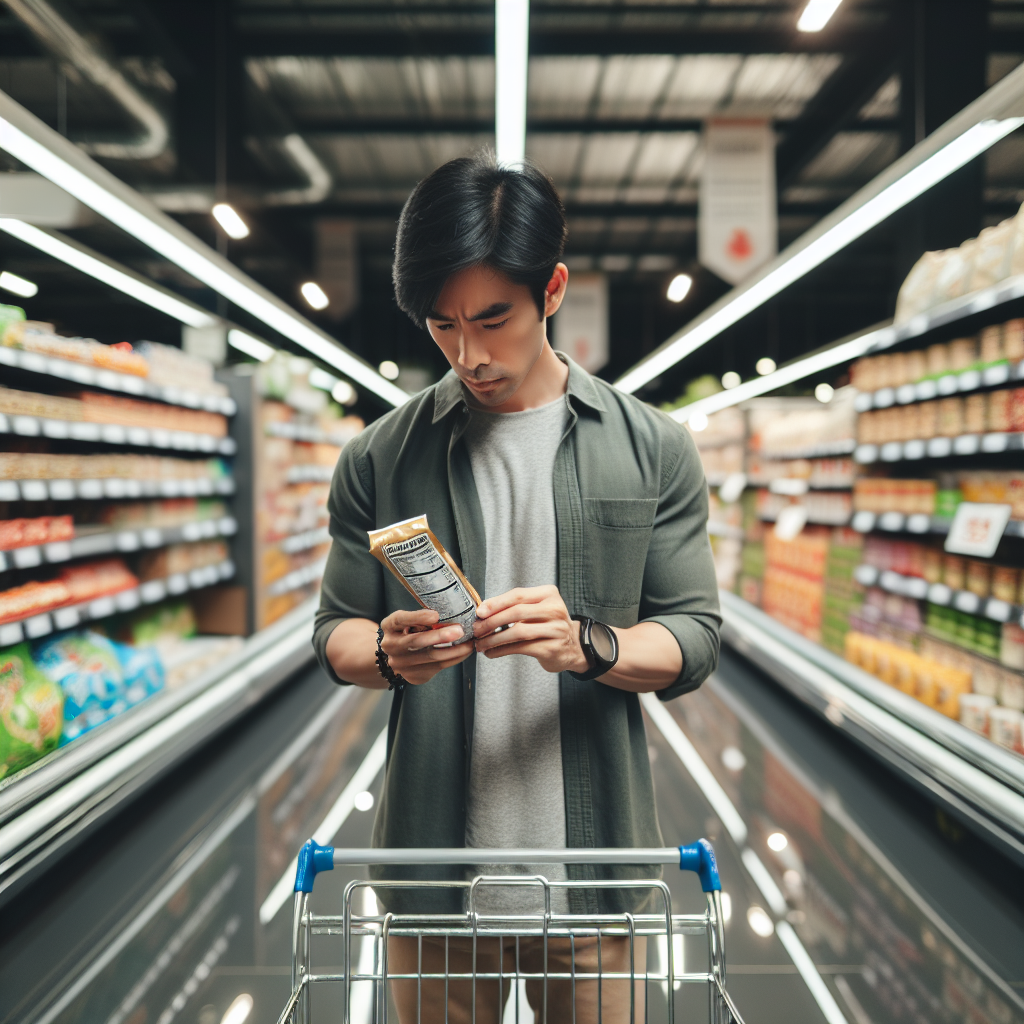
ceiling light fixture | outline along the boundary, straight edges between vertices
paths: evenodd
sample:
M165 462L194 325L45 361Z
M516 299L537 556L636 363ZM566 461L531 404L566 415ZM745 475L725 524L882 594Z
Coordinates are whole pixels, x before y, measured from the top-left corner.
M391 381L396 380L400 372L398 365L393 360L384 360L379 365L378 369L381 376Z
M329 298L323 290L320 285L313 281L309 281L302 284L300 290L303 297L310 306L315 310L319 311L325 309L329 306Z
M35 296L38 292L38 287L35 283L8 271L0 272L0 288L4 289L24 298L30 298Z
M394 406L402 405L410 397L284 302L268 291L82 152L77 147L4 94L0 92L0 147L24 164L49 179L90 208L280 334ZM208 326L217 321L207 316L199 326Z
M172 317L182 323L195 327L211 327L218 322L214 316L179 298L169 291L154 285L135 273L117 265L76 242L57 233L14 218L0 218L0 229L23 242L117 290Z
M232 329L228 331L227 340L229 345L261 362L265 362L272 358L277 350L265 342L239 329Z
M747 912L747 917L748 923L752 931L760 937L766 938L772 935L775 929L772 919L764 909L758 906L751 906Z
M226 203L218 203L213 206L211 211L213 216L224 231L231 239L240 240L249 236L251 230L234 208Z
M677 274L670 282L667 289L666 296L668 300L674 303L681 303L689 293L693 283L693 278L687 274Z
M253 997L247 993L242 993L234 999L221 1019L221 1024L244 1024L250 1015L254 1004Z
M765 376L774 372L777 367L775 361L770 357L765 356L757 360L755 367L756 372L761 376Z
M1024 68L1023 64L890 166L743 284L726 294L618 380L615 386L628 394L636 391L758 308L864 234L1019 127L1024 121Z
M785 834L777 831L770 834L767 838L767 844L770 849L775 852L780 852L788 846L788 839Z
M797 29L802 32L817 32L822 30L830 20L843 0L809 0L797 21Z
M498 163L505 166L522 164L525 154L528 56L529 0L495 0L495 119L496 153Z

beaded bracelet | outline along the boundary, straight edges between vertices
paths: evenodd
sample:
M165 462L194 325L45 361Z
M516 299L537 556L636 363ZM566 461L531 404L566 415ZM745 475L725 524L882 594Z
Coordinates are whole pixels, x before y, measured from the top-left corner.
M379 627L377 633L377 640L376 661L379 673L388 683L388 690L402 690L407 682L401 675L397 674L390 668L388 655L382 649L381 645L384 634L383 628Z

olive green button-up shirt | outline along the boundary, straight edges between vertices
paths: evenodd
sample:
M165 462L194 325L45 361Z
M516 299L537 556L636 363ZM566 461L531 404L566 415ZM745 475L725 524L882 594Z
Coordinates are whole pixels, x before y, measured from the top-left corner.
M707 533L708 499L702 464L689 434L663 414L593 377L560 353L568 367L569 424L556 453L553 482L556 515L558 588L569 610L625 629L642 621L659 622L675 636L683 655L683 672L657 696L665 701L695 689L716 668L720 620L715 573ZM485 579L486 549L483 518L463 437L470 413L458 377L451 371L438 383L375 422L344 448L335 472L328 504L332 539L312 643L328 677L342 684L325 656L328 637L340 622L353 616L380 622L391 611L418 607L404 587L369 554L367 531L426 513L431 527L471 582L480 587ZM407 686L392 697L384 784L372 840L379 847L463 847L467 784L472 747L476 655L420 686ZM657 818L643 721L638 695L561 672L559 681L567 847L657 847L663 845ZM627 892L573 890L569 902L574 912L618 911L638 905ZM652 866L598 868L569 865L569 878L645 878L658 873ZM449 889L416 898L417 911L453 912L461 909L461 897ZM463 878L463 868L387 868L388 878ZM408 906L395 891L377 895L394 911ZM673 844L695 838L672 836Z

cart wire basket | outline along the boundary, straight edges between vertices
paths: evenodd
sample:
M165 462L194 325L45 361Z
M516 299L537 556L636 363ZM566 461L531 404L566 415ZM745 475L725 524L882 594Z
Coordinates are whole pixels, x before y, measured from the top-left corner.
M600 1022L676 1021L675 994L684 986L706 986L709 1024L744 1024L726 988L726 963L720 882L714 849L702 838L692 845L659 849L560 849L556 850L466 849L337 849L309 840L300 851L294 891L291 992L278 1024L312 1024L312 985L337 985L330 1016L347 1024L388 1024L397 984L403 991L401 1024L448 1022L449 999L460 987L472 1024L529 1020L528 999L538 1024ZM707 900L704 914L673 914L670 890L662 880L549 880L541 875L482 875L466 881L350 881L345 889L342 915L316 915L309 905L316 875L337 865L465 865L469 859L474 865L545 864L674 864L697 875ZM402 914L379 911L372 893L400 889L462 889L465 912L458 914ZM639 890L637 905L654 907L651 913L568 914L551 909L554 902L567 905L567 889ZM533 888L544 912L528 913L481 910L483 889ZM342 938L342 969L313 972L313 938L331 935ZM686 972L683 963L683 936L704 936L707 944L707 970ZM489 986L497 1016L479 1013L479 995ZM405 940L406 955L397 959L395 940Z

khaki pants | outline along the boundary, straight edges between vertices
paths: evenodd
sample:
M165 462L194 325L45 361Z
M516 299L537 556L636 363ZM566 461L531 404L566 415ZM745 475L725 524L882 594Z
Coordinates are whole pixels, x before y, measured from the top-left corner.
M599 986L597 981L548 980L547 992L547 1023L543 1015L543 980L527 980L526 993L538 1024L597 1024L599 1017L603 1024L630 1024L630 984L626 979L604 980L600 986L600 1016L598 1005ZM446 1017L444 980L424 980L419 986L415 980L390 981L391 992L402 1024L472 1024L473 984L470 980L449 981ZM445 974L445 939L427 938L422 939L422 966L419 961L418 942L415 938L393 937L388 940L388 974ZM505 979L500 988L497 979L476 981L476 1024L501 1024L503 1009L515 979ZM491 939L477 941L476 973L515 973L516 939ZM630 973L630 949L627 937L601 939L601 973ZM447 973L470 974L473 969L472 939L448 939ZM544 969L543 938L532 937L519 939L519 970L523 973L541 973ZM574 957L568 938L548 939L548 972L570 974ZM598 943L595 937L575 939L575 972L598 973ZM634 971L642 974L646 968L646 938L634 939ZM643 982L635 983L634 1021L644 1021Z

